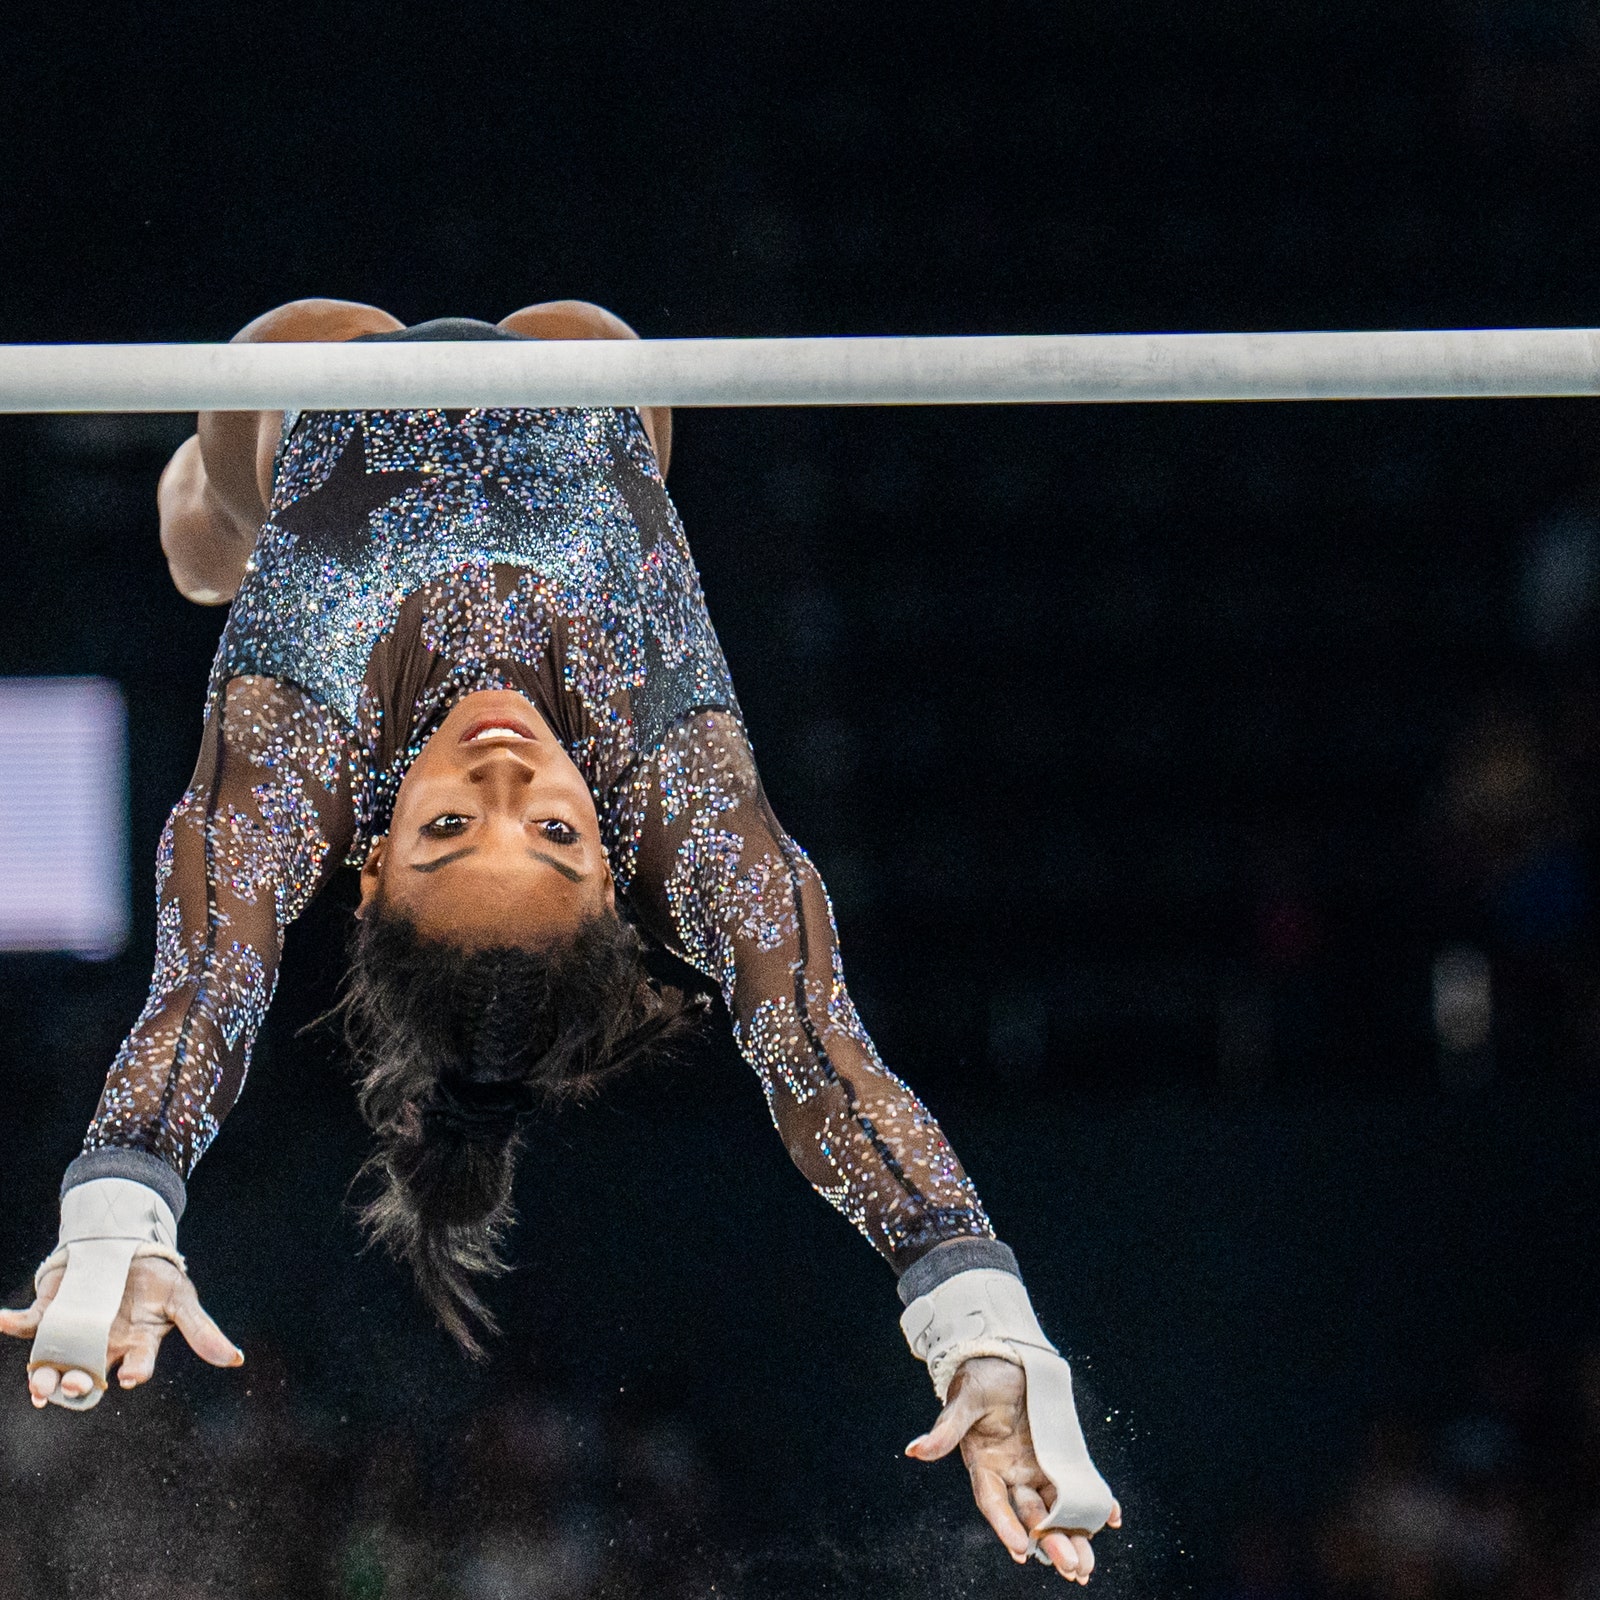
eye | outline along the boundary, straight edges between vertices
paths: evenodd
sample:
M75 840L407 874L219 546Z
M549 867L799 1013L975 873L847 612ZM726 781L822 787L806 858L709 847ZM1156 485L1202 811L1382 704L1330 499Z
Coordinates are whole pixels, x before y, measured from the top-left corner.
M456 837L461 833L472 819L465 815L453 813L444 813L421 826L420 831L423 837L433 839L444 839Z
M579 842L579 835L572 827L563 821L551 818L542 820L536 824L537 831L548 841L560 845L572 845Z

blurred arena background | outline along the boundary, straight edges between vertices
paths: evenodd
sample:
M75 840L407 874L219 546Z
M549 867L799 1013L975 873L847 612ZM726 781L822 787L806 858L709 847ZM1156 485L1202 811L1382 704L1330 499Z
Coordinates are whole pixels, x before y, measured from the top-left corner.
M1586 1600L1600 1591L1600 1306L1594 1264L1600 1054L1600 458L1591 403L678 414L671 476L776 807L831 884L854 991L885 1055L939 1113L1087 1389L1090 1439L1129 1511L1094 1583L1105 1596L1262 1600ZM962 6L699 0L687 7L101 12L65 5L15 21L0 75L0 341L212 338L300 294L370 299L410 321L576 295L608 304L650 336L1596 324L1600 319L1600 14L1590 0ZM250 1356L242 1374L210 1372L170 1340L153 1386L81 1419L27 1408L20 1345L0 1375L0 1596L509 1597L1044 1594L1054 1580L992 1548L957 1468L917 1469L899 1451L933 1414L886 1271L791 1170L747 1071L722 1041L533 1133L521 1185L520 1271L494 1294L510 1333L489 1369L463 1367L386 1261L361 1255L346 1196L363 1140L331 1039L301 1031L333 998L351 885L292 932L278 1000L241 1106L193 1182L183 1241L207 1304ZM55 1190L149 975L154 839L187 778L219 614L181 603L156 548L153 484L185 418L0 421L0 675L107 679L126 700L131 931L120 955L0 954L0 1276L16 1296L53 1235Z

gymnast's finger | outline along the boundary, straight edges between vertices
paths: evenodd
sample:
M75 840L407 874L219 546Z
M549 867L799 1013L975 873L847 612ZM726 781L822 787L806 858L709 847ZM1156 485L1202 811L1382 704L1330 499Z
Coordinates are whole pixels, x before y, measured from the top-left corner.
M1081 1569L1077 1552L1069 1536L1055 1529L1040 1536L1038 1529L1049 1513L1046 1503L1037 1491L1026 1485L1013 1486L1012 1495L1018 1515L1023 1524L1038 1541L1040 1548L1063 1579L1083 1581L1086 1573Z
M1077 1554L1079 1581L1086 1584L1095 1566L1095 1558L1090 1537L1080 1534L1072 1534L1071 1543Z
M1087 1572L1081 1568L1072 1537L1055 1529L1046 1533L1039 1541L1040 1547L1058 1574L1067 1580L1082 1583L1087 1580Z
M152 1377L162 1335L153 1328L139 1327L134 1330L118 1368L118 1380L121 1388L128 1389L148 1381Z
M913 1440L906 1448L906 1454L920 1460L933 1461L943 1458L958 1446L982 1412L981 1402L969 1397L972 1393L971 1386L963 1385L941 1412L933 1427L926 1433Z
M244 1354L222 1331L200 1304L194 1286L185 1278L177 1286L169 1303L169 1314L194 1353L210 1364L221 1367L236 1367L244 1362Z
M1014 1484L1011 1490L1012 1499L1019 1519L1031 1535L1048 1515L1048 1508L1045 1501L1036 1490L1025 1484Z
M60 1380L60 1392L70 1399L80 1399L91 1392L95 1386L92 1376L82 1369L70 1368L63 1373Z
M27 1309L0 1309L0 1334L21 1338L31 1338L36 1332L43 1313L44 1303L37 1301Z
M1122 1525L1122 1510L1119 1502L1114 1502L1112 1510L1105 1525L1112 1529L1120 1529Z
M1019 1562L1027 1559L1029 1537L1012 1508L1003 1479L992 1468L977 1468L972 1474L974 1496L981 1512L1014 1559Z
M41 1366L33 1370L29 1375L28 1385L34 1406L39 1409L45 1406L56 1389L60 1379L60 1373L53 1367Z

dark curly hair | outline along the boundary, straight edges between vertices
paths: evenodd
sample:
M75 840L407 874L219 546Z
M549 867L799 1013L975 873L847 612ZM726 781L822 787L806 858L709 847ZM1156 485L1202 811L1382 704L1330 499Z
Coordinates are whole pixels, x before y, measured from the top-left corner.
M502 1274L521 1117L538 1103L584 1098L602 1082L683 1033L703 1002L651 979L644 945L633 926L609 910L585 921L573 936L549 949L495 948L468 950L421 936L409 918L379 905L356 925L344 994L336 1010L357 1069L360 1110L378 1141L361 1174L377 1181L378 1191L359 1212L369 1236L411 1267L426 1303L468 1355L483 1355L474 1326L493 1334L497 1324L470 1282L474 1274Z

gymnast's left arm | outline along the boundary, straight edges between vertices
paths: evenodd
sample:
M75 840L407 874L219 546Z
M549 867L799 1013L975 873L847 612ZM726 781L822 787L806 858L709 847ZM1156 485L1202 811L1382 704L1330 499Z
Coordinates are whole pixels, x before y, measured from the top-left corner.
M1117 1503L1089 1458L1076 1417L1068 1366L1038 1327L1011 1251L998 1241L970 1180L925 1105L883 1064L847 992L829 896L813 863L776 821L760 784L741 725L732 713L707 712L688 717L670 732L644 773L638 798L642 824L633 897L642 914L723 990L740 1050L759 1076L774 1123L801 1173L858 1229L898 1272L903 1330L915 1354L926 1362L944 1408L934 1426L907 1449L915 1459L935 1460L960 1447L980 1509L1016 1560L1035 1555L1067 1578L1085 1582L1095 1562L1090 1540L1102 1527L1121 1523Z

